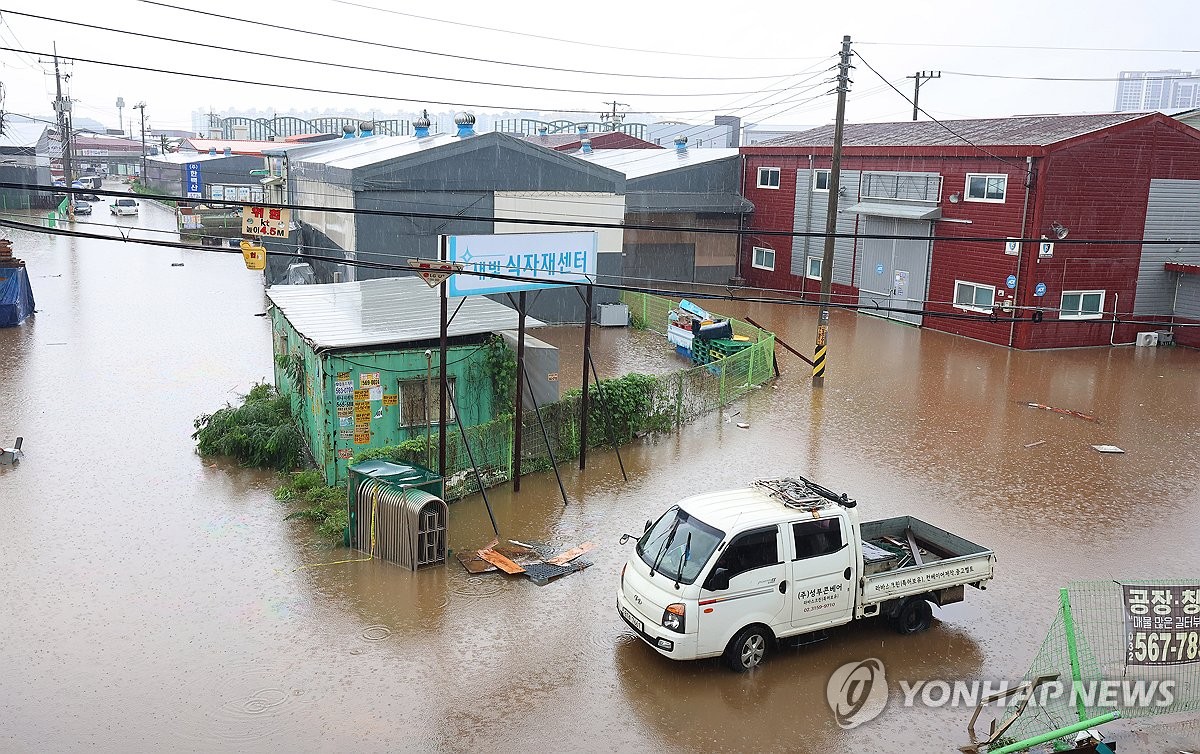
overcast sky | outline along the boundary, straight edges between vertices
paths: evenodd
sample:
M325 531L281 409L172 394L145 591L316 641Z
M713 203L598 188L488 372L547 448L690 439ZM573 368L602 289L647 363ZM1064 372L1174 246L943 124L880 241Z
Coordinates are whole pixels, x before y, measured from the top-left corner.
M628 105L633 123L667 119L710 124L714 114L740 115L746 123L815 125L832 121L834 102L827 79L843 34L852 35L856 52L911 97L913 71L942 69L943 77L922 87L921 105L938 118L1001 116L1026 113L1107 111L1113 108L1115 82L1055 82L964 77L950 72L1053 77L1113 77L1122 69L1200 68L1200 2L1183 0L1155 3L1061 0L931 3L696 2L574 3L541 1L416 3L391 0L207 1L190 4L213 13L425 51L411 52L327 39L130 0L43 2L4 0L0 46L47 53L57 40L59 55L214 76L350 92L340 95L120 69L80 60L71 68L70 94L77 100L76 114L116 127L118 96L125 98L125 120L137 114L130 106L144 99L148 121L155 128L190 128L193 109L327 109L390 113L428 107L430 111L581 110L580 119L592 119L612 99ZM31 55L0 51L7 112L49 114L55 81ZM857 60L846 114L850 121L908 120L912 107ZM61 15L66 8L68 20L191 41L370 68L489 83L458 83L292 62L89 29L16 14ZM1158 49L1163 52L994 48L987 45ZM470 28L362 6L487 27ZM457 59L432 53L484 58L518 66ZM577 69L583 73L545 70L525 66ZM570 40L563 43L509 32Z

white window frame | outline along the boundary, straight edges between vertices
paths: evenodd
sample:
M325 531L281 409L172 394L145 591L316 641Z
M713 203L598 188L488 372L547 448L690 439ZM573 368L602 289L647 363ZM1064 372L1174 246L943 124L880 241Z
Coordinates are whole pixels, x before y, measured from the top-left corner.
M775 270L775 259L776 251L768 247L762 247L754 246L752 252L751 264L754 268L771 271ZM758 264L758 253L763 251L764 264ZM765 261L767 252L769 253L771 262L770 266L766 266Z
M1007 195L1007 186L1008 176L1005 174L989 174L967 173L965 181L963 195L964 200L970 202L1005 203ZM987 180L995 178L1003 179L1004 184L1003 197L998 199L987 198ZM971 197L970 192L971 182L972 178L984 178L984 197Z
M813 169L812 186L812 192L828 193L829 189L829 177L831 173L831 169ZM822 188L818 186L818 177L823 174L826 176L826 187Z
M952 302L953 307L961 310L986 313L992 313L995 307L996 297L996 287L963 280L956 280ZM991 290L992 305L986 308L974 304L975 300L975 292L981 289ZM968 286L972 288L971 305L959 303L958 291L961 286Z
M823 256L809 256L806 260L805 277L814 280L821 280L821 275L823 263ZM817 274L814 276L812 268L815 261L817 265Z
M1078 320L1101 319L1104 314L1104 300L1106 296L1106 290L1068 290L1062 292L1060 299L1059 320ZM1098 294L1100 298L1097 312L1083 312L1082 307L1084 296ZM1068 313L1064 306L1064 298L1069 295L1079 295L1079 309Z
M782 172L781 168L765 166L758 168L757 179L757 188L761 188L774 190L778 190L780 187ZM770 178L772 171L775 178L775 185L770 185ZM764 172L768 177L768 181L764 184Z

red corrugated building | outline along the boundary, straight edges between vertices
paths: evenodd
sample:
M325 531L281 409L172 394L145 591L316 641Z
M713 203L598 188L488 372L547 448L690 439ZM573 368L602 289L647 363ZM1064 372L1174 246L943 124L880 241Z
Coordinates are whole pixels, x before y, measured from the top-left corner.
M1020 117L961 121L854 124L845 127L837 229L851 237L836 240L833 274L835 301L856 304L893 319L1023 349L1102 345L1133 341L1137 331L1175 329L1175 342L1200 346L1200 328L1152 326L1145 322L1200 323L1200 279L1188 266L1200 264L1200 243L1171 245L1079 243L1112 239L1200 239L1200 132L1161 114L1114 113L1097 115ZM796 291L807 298L818 293L824 239L801 234L825 232L833 130L831 125L744 148L744 196L756 206L741 248L741 274L750 285ZM1039 243L1008 243L1005 238L1045 239ZM1021 322L989 321L987 314L1009 319L1015 313ZM800 232L796 237L770 235L771 231ZM933 236L964 240L916 240Z

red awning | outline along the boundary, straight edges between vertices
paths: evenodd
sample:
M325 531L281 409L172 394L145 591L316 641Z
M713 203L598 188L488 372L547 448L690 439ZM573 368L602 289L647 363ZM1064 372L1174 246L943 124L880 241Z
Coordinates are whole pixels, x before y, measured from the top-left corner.
M1166 271L1184 274L1195 275L1200 275L1200 265L1192 264L1187 264L1172 262L1166 262L1164 266Z

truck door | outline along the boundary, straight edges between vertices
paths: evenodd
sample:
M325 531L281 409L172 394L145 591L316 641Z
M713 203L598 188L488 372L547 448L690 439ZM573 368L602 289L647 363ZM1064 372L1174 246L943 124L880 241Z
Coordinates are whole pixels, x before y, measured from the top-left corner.
M851 619L854 601L856 569L854 552L847 535L845 519L840 516L799 521L790 523L791 548L790 577L792 581L791 598L791 622L794 629L809 630L847 622Z
M700 654L720 653L736 631L751 623L760 622L777 629L778 624L788 620L786 586L787 574L779 527L774 525L744 532L735 536L721 554L703 585L698 600L698 649ZM728 588L714 589L714 579L728 576Z

